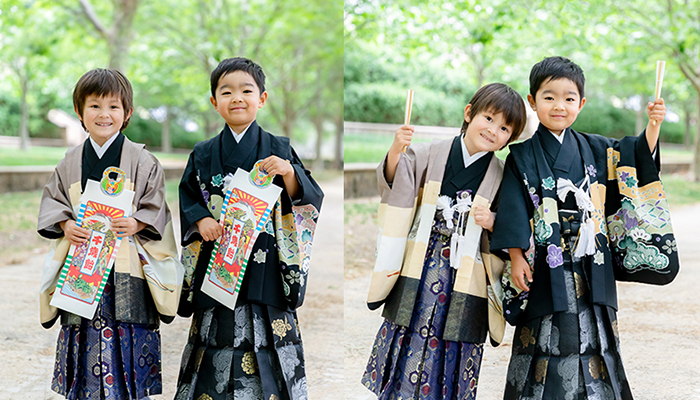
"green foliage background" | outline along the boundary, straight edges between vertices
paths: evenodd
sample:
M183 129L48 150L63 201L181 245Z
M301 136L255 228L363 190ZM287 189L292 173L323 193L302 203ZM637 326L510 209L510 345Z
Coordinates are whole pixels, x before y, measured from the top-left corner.
M700 71L700 22L690 16L700 13L700 0L671 1L664 5L636 0L617 2L605 0L548 2L543 0L511 0L444 2L433 0L420 1L348 0L345 4L345 121L399 123L403 121L406 88L415 89L411 124L461 127L462 110L478 87L491 82L502 82L511 86L525 98L529 91L529 71L534 64L547 56L558 55L570 58L582 67L586 75L586 103L574 126L577 130L614 137L637 134L647 123L646 112L639 119L631 104L653 100L656 60L668 60L662 94L669 111L680 118L679 122L664 121L661 132L661 141L691 144L698 117L697 90L682 68L690 64Z
M123 9L135 4L136 10L132 26L117 37L131 39L127 51L119 53L124 72L134 88L134 116L125 133L132 139L154 146L160 146L163 118L156 118L155 110L167 108L172 118L170 125L173 147L190 148L197 141L216 134L222 129L223 121L210 104L209 74L221 59L240 56L250 58L262 66L267 76L268 103L258 113L259 124L273 133L292 137L294 143L305 142L315 136L313 120L320 120L324 138L335 136L334 124L342 124L342 78L343 48L342 3L312 0L301 3L276 0L222 0L210 1L188 0L138 1L56 0L1 0L0 5L0 135L17 137L20 123L20 104L25 81L29 114L29 133L31 137L57 138L62 132L47 120L47 112L54 107L73 114L72 91L79 77L92 68L106 68L111 64L109 34L116 26ZM97 28L84 10L84 3L92 8L104 31ZM193 122L198 126L196 132L186 132L184 126Z

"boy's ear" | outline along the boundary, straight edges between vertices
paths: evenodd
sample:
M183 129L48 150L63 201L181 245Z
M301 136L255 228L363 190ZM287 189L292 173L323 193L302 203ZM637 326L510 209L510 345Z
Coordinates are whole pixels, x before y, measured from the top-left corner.
M586 98L585 97L581 99L579 107L579 110L580 112L583 107L586 101Z
M264 105L266 101L268 95L266 91L265 91L261 94L260 98L260 102L258 106L258 108L262 108Z
M465 108L464 114L464 118L467 123L471 122L470 121L470 116L471 104L467 104Z
M530 94L528 94L527 97L528 102L533 111L536 111L536 106L534 97Z
M74 105L74 111L78 117L81 122L82 120L82 118L81 113L80 113L77 105Z
M217 106L217 102L215 98L216 97L210 96L210 101L212 105L216 108Z
M134 107L130 108L128 112L125 116L124 120L127 121L129 120L133 113L133 108Z

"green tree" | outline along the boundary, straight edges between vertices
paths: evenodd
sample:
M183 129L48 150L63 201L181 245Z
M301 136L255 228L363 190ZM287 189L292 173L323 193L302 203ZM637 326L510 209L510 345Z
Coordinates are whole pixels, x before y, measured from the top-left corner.
M27 1L15 0L0 2L0 13L3 17L0 21L0 64L8 68L13 74L16 88L20 98L20 109L19 136L22 150L26 150L29 146L30 114L29 98L39 83L54 56L51 53L52 48L59 40L63 30L60 23L52 11L50 5L40 1Z

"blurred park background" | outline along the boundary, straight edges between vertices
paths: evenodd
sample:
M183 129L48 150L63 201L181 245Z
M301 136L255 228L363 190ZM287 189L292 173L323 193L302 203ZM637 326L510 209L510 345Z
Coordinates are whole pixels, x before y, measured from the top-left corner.
M243 55L259 63L266 73L269 101L258 115L259 125L276 134L290 137L303 159L339 161L339 145L342 128L342 81L343 45L340 3L316 0L301 3L278 0L120 0L106 1L84 0L2 0L0 4L0 135L21 137L22 148L26 147L27 139L62 138L63 131L49 120L48 113L52 108L73 115L71 95L77 79L91 68L110 67L122 70L134 86L135 111L126 134L133 140L169 152L173 149L191 149L194 143L217 134L223 126L221 119L210 104L209 75L221 59Z
M401 124L404 116L406 89L415 89L412 125L460 127L463 119L463 109L478 88L490 82L502 82L511 86L525 98L529 90L529 71L534 64L547 56L560 55L571 59L582 67L586 76L585 94L587 101L573 128L579 131L618 137L637 134L646 126L645 104L654 97L656 60L667 60L662 95L668 108L667 118L662 127L661 142L673 145L661 154L689 162L695 159L695 179L700 181L700 153L697 149L700 79L700 0L630 1L591 0L585 1L505 0L448 2L432 0L418 1L346 0L344 13L345 36L345 121L353 122ZM355 128L345 136L345 162L379 162L392 138L366 134ZM367 151L367 147L375 147L376 151Z

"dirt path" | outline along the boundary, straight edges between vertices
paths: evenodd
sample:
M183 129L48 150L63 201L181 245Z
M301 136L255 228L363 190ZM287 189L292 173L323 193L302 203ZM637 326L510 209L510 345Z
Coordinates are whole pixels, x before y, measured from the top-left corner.
M309 399L314 400L326 399L328 393L338 393L342 390L343 365L337 361L342 357L341 343L343 339L342 325L343 321L343 271L342 192L342 177L320 183L326 195L316 232L311 268L305 303L298 312L305 349ZM38 292L44 256L46 249L39 249L38 254L31 254L24 263L0 267L0 400L23 400L62 399L49 389L52 377L58 326L45 331L38 322ZM162 342L163 394L151 397L155 400L173 399L182 350L186 342L190 319L177 318L171 325L161 325Z
M672 210L672 215L682 267L681 273L672 284L662 287L626 283L618 284L619 308L619 326L621 341L621 349L626 372L635 400L700 400L700 371L698 364L700 357L700 297L697 289L700 276L700 204ZM380 312L369 312L364 303L369 283L369 275L345 280L345 400L364 400L377 399L360 382L378 328L382 321ZM477 398L484 400L501 399L503 391L512 342L513 328L508 326L504 343L496 349L486 344Z

